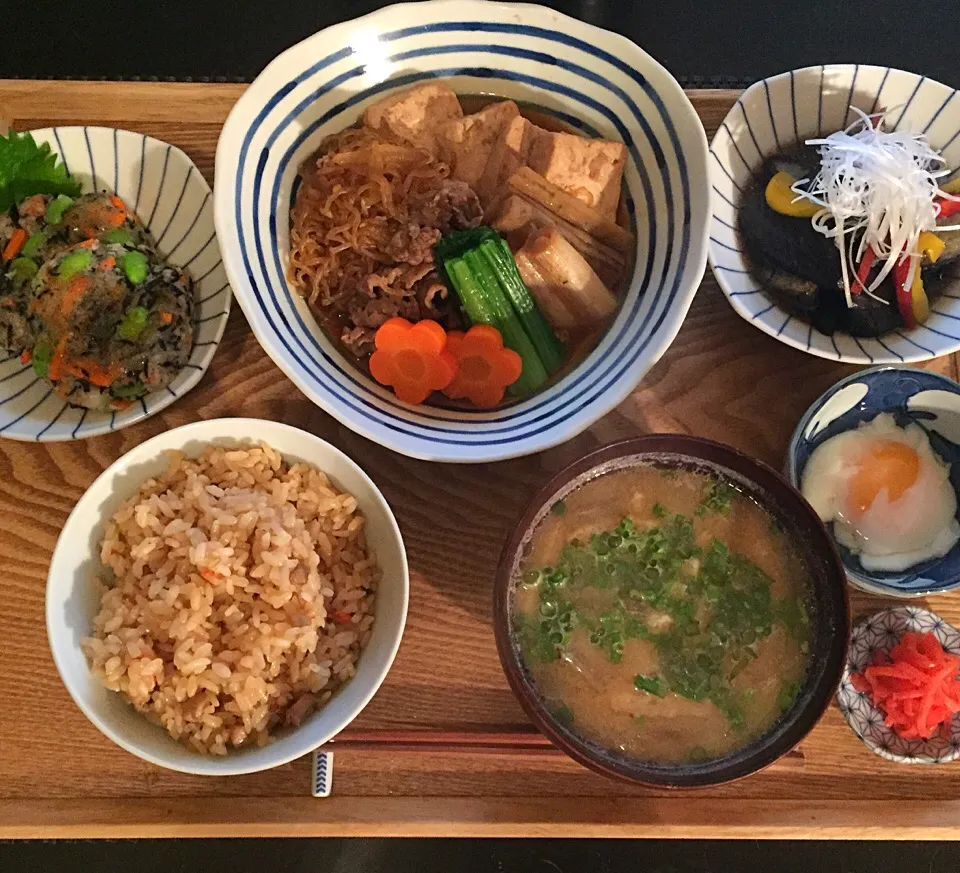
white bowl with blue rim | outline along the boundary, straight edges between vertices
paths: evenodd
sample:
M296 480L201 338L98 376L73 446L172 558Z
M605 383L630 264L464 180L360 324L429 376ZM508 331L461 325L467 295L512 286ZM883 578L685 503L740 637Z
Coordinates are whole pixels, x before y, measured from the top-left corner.
M891 413L899 426L914 422L927 433L934 453L951 465L950 481L960 494L960 384L933 372L905 366L865 369L840 381L813 402L798 424L789 445L786 467L790 482L799 489L806 465L815 449L829 438L873 420L881 413ZM956 545L946 556L919 564L904 572L865 571L855 555L837 543L850 582L866 592L895 597L916 597L947 592L960 587L960 544Z
M892 128L924 133L953 169L960 166L960 99L954 89L915 73L885 67L850 64L831 64L798 69L756 82L744 91L717 130L710 147L709 173L713 212L710 229L709 260L716 279L736 312L749 322L781 342L820 357L861 365L920 362L960 351L960 274L947 282L940 297L932 305L929 321L911 330L903 328L877 338L859 338L841 333L826 335L773 302L750 273L749 262L737 232L739 201L764 159L806 139L832 133L855 120L851 106L870 113L882 107L892 111L887 122Z
M837 694L839 708L854 732L874 753L890 761L915 764L938 764L950 762L960 757L960 714L956 714L930 739L903 739L885 724L884 717L867 694L854 688L852 676L871 665L876 652L889 653L906 632L933 633L946 652L960 655L960 631L939 616L924 609L912 607L896 607L868 616L853 629L847 661Z
M92 437L124 428L161 411L195 386L208 368L223 333L230 310L231 294L216 238L211 189L191 159L178 148L143 134L103 127L54 127L30 131L37 143L47 143L59 155L71 176L82 185L83 194L104 190L118 195L137 214L168 261L190 273L199 304L196 340L188 363L167 388L148 394L123 411L101 412L73 407L55 394L51 385L13 355L0 362L0 436L27 441L59 441Z
M396 5L322 31L283 53L262 72L232 110L218 144L215 195L217 228L227 272L237 298L263 348L306 396L355 431L398 452L432 461L479 462L530 454L571 438L623 401L674 340L705 269L709 198L701 180L706 177L707 149L702 125L679 85L665 69L629 40L540 6L461 0ZM459 94L485 93L532 103L591 134L627 142L629 155L625 175L628 204L637 233L636 269L616 320L596 349L576 368L550 388L523 402L495 411L450 410L405 404L359 371L332 344L286 279L289 244L289 213L299 167L325 137L357 122L365 107L396 90L436 77L445 77Z

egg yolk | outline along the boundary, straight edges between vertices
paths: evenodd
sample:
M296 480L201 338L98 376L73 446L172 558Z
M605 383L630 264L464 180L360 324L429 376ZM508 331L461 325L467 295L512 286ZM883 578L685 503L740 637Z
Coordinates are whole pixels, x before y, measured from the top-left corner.
M896 501L916 482L920 471L920 458L914 449L900 442L889 440L878 440L860 457L857 470L849 481L848 492L848 507L854 518L859 518L872 504L882 490L886 489L889 501Z

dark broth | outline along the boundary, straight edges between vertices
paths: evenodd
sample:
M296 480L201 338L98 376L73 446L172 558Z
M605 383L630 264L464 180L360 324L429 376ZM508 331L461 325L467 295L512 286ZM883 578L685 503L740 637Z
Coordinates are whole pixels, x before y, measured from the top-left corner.
M768 513L729 482L706 472L639 466L602 475L580 486L549 512L533 533L513 599L513 627L523 658L537 688L557 716L586 739L639 759L668 763L714 758L735 751L767 731L796 698L807 667L809 647L809 572L794 546Z
M597 345L615 319L617 311L602 324L581 330L569 330L559 335L566 351L566 356L562 366L536 393L540 393L561 379L579 364ZM342 315L317 304L310 304L311 311L325 332L351 364L364 375L369 376L366 359L358 360L339 340L347 323ZM585 136L582 131L535 104L516 101L521 115L534 124L548 131ZM465 116L474 113L491 104L508 98L483 94L457 94ZM451 400L438 391L426 400L428 405L451 409L476 409L465 401ZM633 258L627 263L622 281L609 289L620 302L634 272L635 263ZM630 219L626 204L626 183L623 182L616 223L630 230ZM520 399L507 394L498 408L511 405ZM308 158L308 164L316 159L318 153Z

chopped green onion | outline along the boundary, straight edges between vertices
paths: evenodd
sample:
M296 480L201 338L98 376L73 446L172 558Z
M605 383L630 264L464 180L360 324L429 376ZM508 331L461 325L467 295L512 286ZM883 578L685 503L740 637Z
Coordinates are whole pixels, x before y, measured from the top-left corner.
M567 506L563 500L557 500L551 507L551 511L554 515L558 516L562 516L566 514L567 510Z

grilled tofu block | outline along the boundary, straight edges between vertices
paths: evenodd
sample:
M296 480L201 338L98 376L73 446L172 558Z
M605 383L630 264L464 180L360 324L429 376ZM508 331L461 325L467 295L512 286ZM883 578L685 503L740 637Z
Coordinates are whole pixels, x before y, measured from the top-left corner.
M386 135L390 135L437 154L437 132L450 121L462 118L463 112L456 94L448 85L440 82L433 82L396 93L368 107L364 113L363 124Z
M491 151L484 171L477 184L476 191L485 209L500 196L508 180L518 168L526 164L528 157L536 139L547 132L518 114L504 126Z
M538 133L529 149L525 163L550 182L597 210L607 218L614 219L620 196L621 184L627 149L622 143L581 137L573 134L542 131L538 128Z
M439 157L451 165L453 178L466 183L475 191L488 163L488 159L504 128L520 115L517 104L508 100L490 104L478 112L447 122L438 132Z

